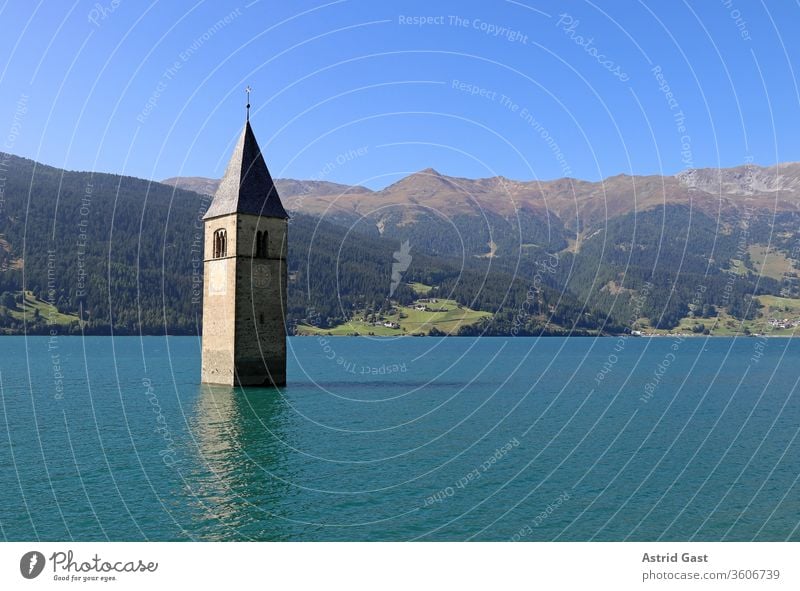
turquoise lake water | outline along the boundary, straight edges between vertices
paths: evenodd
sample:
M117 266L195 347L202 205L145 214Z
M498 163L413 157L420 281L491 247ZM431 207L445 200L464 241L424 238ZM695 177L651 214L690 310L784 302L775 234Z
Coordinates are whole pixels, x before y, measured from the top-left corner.
M199 339L190 337L58 337L0 337L0 537L12 540L800 540L800 396L800 342L787 339L567 338L524 339L486 338L291 338L287 388L239 390L199 385Z

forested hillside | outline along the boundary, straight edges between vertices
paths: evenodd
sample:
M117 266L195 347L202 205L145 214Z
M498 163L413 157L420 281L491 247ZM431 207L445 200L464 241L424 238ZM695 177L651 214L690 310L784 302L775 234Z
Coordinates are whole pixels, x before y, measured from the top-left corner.
M13 157L5 186L0 237L2 247L0 291L5 296L0 315L0 326L7 332L46 333L55 319L63 331L93 333L197 334L202 316L202 225L200 221L210 197L131 177L63 171ZM289 283L289 325L308 320L322 327L335 325L366 309L388 309L393 257L400 244L398 240L353 232L311 216L296 213L290 221ZM481 310L523 305L528 287L522 278L487 268L478 260L464 267L463 261L429 255L420 249L392 297L396 302L409 303L416 297L405 282L419 281L438 286L442 293ZM22 313L26 306L23 290L47 306L30 307L31 314ZM549 287L541 300L556 304L560 294ZM576 307L573 297L561 298Z
M289 277L289 324L331 328L353 318L388 312L396 305L410 305L420 296L410 284L430 286L429 294L493 316L460 328L460 334L614 334L642 327L672 329L688 318L711 319L723 313L731 319L748 320L759 316L760 296L798 297L796 214L792 194L781 185L782 210L775 212L760 206L767 198L730 197L714 216L707 190L693 189L694 204L665 199L641 210L627 211L620 196L605 195L620 213L577 221L530 200L508 211L507 196L525 197L523 184L510 181L453 179L425 170L380 192L314 181L277 181L285 203L299 207L290 220ZM60 332L142 334L198 334L202 315L202 217L211 197L168 185L117 175L68 172L11 156L4 181L0 213L0 327L5 333L44 333L56 325ZM392 265L403 241L412 256L396 288L392 291ZM338 207L336 216L315 213L338 199L356 199L362 213ZM580 211L594 211L589 189L584 187ZM190 186L211 190L215 182L196 178ZM554 181L548 190L555 201L565 186ZM491 191L507 192L494 208ZM480 195L464 195L461 189L469 184ZM392 206L374 207L388 198Z

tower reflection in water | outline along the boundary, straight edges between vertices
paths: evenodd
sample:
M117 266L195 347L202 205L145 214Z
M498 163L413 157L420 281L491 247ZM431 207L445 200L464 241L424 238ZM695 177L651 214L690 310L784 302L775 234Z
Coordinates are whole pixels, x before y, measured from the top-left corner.
M188 418L198 456L193 468L195 474L184 474L191 501L200 514L198 538L221 540L285 540L291 537L291 524L288 517L287 502L293 491L289 471L288 455L294 453L285 438L287 424L292 412L279 390L268 388L235 388L205 384L200 387L194 416Z

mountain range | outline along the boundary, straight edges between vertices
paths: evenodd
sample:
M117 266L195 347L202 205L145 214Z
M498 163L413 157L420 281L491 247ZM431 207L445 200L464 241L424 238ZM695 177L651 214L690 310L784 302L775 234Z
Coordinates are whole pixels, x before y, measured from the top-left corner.
M414 173L381 190L374 191L362 186L350 186L324 181L277 180L278 187L287 209L319 216L343 216L349 219L378 215L381 209L402 208L409 221L428 215L480 215L483 211L508 216L520 211L529 211L541 216L557 216L570 231L595 227L607 218L668 204L690 205L710 215L750 207L764 211L796 211L800 203L800 163L786 163L770 167L746 165L725 169L692 169L673 176L631 176L623 174L592 182L568 178L546 181L520 181L499 177L476 179L445 176L431 168ZM204 194L213 195L219 180L200 177L172 177L162 183Z
M777 299L785 309L798 294L796 226L800 220L800 163L769 167L747 166L687 171L675 176L615 176L596 183L578 180L518 181L500 177L477 179L450 177L431 169L420 170L379 191L318 180L276 180L284 205L291 214L289 266L289 322L294 326L310 324L324 328L412 303L422 293L453 299L461 306L484 312L477 323L460 327L459 334L613 334L635 330L712 329L722 320L731 330L748 327L771 312ZM64 330L105 333L198 333L202 311L196 296L202 277L199 221L219 181L200 177L165 179L162 183L108 174L64 171L7 154L0 215L0 328L7 332L44 332L57 313ZM389 297L393 256L406 241L411 260L400 285Z

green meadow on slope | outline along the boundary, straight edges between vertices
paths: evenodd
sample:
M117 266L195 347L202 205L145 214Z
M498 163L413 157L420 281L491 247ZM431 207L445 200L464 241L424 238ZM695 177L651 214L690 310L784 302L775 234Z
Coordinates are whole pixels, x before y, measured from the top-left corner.
M425 297L423 303L418 300L409 306L397 305L385 313L356 317L337 326L325 329L306 324L299 324L294 332L299 335L324 334L333 336L358 335L392 336L438 334L456 335L462 326L470 326L482 319L492 317L491 313L469 309L460 305L454 300L445 299L429 301ZM416 289L420 289L423 284L416 284Z

